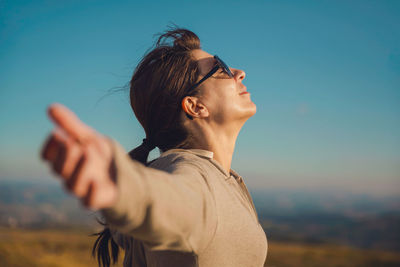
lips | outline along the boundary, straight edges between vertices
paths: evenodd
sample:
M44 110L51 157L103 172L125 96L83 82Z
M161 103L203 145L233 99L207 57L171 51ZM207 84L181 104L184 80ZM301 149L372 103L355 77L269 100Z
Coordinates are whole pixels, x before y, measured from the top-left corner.
M247 90L247 89L245 86L244 89L238 94L241 95L247 93L248 93Z

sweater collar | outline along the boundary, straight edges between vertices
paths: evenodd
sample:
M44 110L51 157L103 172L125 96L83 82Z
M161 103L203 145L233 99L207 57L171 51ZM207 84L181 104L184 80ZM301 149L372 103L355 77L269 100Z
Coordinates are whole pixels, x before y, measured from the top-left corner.
M213 157L214 153L211 151L200 149L170 149L166 151L162 153L161 153L160 157L163 157L172 153L177 152L187 152L207 159L218 169L224 174L225 178L225 179L229 179L232 175L236 180L241 180L241 176L237 173L234 170L230 169L230 173L226 173L228 172L222 167L220 163L216 161Z
M166 151L162 153L161 153L160 157L163 157L172 153L177 152L188 152L196 155L202 157L209 159L213 159L213 157L214 153L211 151L200 149L170 149Z

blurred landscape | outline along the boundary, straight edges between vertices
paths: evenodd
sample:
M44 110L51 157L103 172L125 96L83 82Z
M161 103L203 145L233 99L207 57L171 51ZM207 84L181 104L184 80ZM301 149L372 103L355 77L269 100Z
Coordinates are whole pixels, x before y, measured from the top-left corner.
M247 121L236 142L232 165L241 174L245 174L260 220L268 239L267 267L400 266L400 0L306 1L203 1L26 1L0 0L0 267L98 266L90 253L96 237L90 235L103 229L96 219L100 214L83 209L77 200L66 193L39 157L40 147L54 127L46 112L50 104L56 102L67 106L84 122L101 133L118 141L127 151L139 145L146 133L130 107L129 82L137 65L157 40L157 34L174 25L190 29L200 37L202 48L211 54L220 56L230 66L246 72L243 82L258 112ZM153 149L148 160L158 157L160 152ZM233 103L232 108L245 110Z
M376 197L365 194L361 194L317 192L301 192L291 191L279 192L275 191L267 192L260 192L254 191L252 195L258 212L260 221L266 231L269 239L279 241L302 242L310 244L336 244L368 249L375 249L400 252L400 196L392 196Z
M400 266L400 198L396 196L386 197L377 197L357 194L286 191L259 191L250 189L259 215L260 221L268 237L269 247L266 266L392 266ZM95 236L89 236L103 228L96 220L99 215L81 208L76 200L65 193L58 183L11 181L0 181L0 266L98 266L90 255Z

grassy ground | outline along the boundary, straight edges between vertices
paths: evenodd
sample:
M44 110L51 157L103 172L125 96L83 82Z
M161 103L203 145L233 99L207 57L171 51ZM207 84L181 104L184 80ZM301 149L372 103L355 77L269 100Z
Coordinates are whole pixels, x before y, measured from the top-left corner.
M82 267L97 266L96 262L90 255L92 246L96 237L90 237L91 231L77 230L27 230L0 228L0 266L8 267L9 266L17 267L28 266L34 267L38 266L43 267L57 266L64 267L71 266ZM327 267L348 267L353 266L378 267L385 266L389 267L400 266L400 255L392 252L388 252L372 250L361 250L348 247L329 245L309 245L269 242L269 248L267 262L265 266L270 267L312 267L316 266Z
M72 267L82 267L97 266L96 262L91 256L91 250L96 237L90 236L91 231L77 230L21 230L0 228L0 266L24 267L26 266L37 267Z
M303 267L349 267L353 266L372 267L396 267L400 266L400 254L398 253L373 250L362 250L344 246L330 245L313 245L270 242L267 258L266 267L291 267L296 266Z

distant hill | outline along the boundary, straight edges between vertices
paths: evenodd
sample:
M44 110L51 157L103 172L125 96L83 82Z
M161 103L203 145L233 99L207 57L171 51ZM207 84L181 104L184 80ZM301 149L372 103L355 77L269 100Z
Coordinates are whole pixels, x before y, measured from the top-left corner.
M377 249L395 251L400 251L400 197L395 196L389 197L373 197L368 195L318 192L311 193L290 191L282 192L274 191L266 192L256 191L252 194L260 219L269 239L277 241L293 241L312 244L333 243L347 245L362 248Z
M341 244L361 248L368 248L381 250L400 251L400 197L373 197L366 195L347 194L341 193L282 191L259 191L250 189L259 215L260 221L270 241L295 242L313 244ZM83 227L92 229L96 231L102 228L96 221L96 217L100 218L100 215L82 208L77 200L66 193L58 183L0 181L0 226L19 228L41 229L75 227Z
M78 200L66 193L58 183L29 182L15 181L0 181L0 226L31 228L52 228L77 227L94 227L98 226L96 219L97 214L81 207Z

